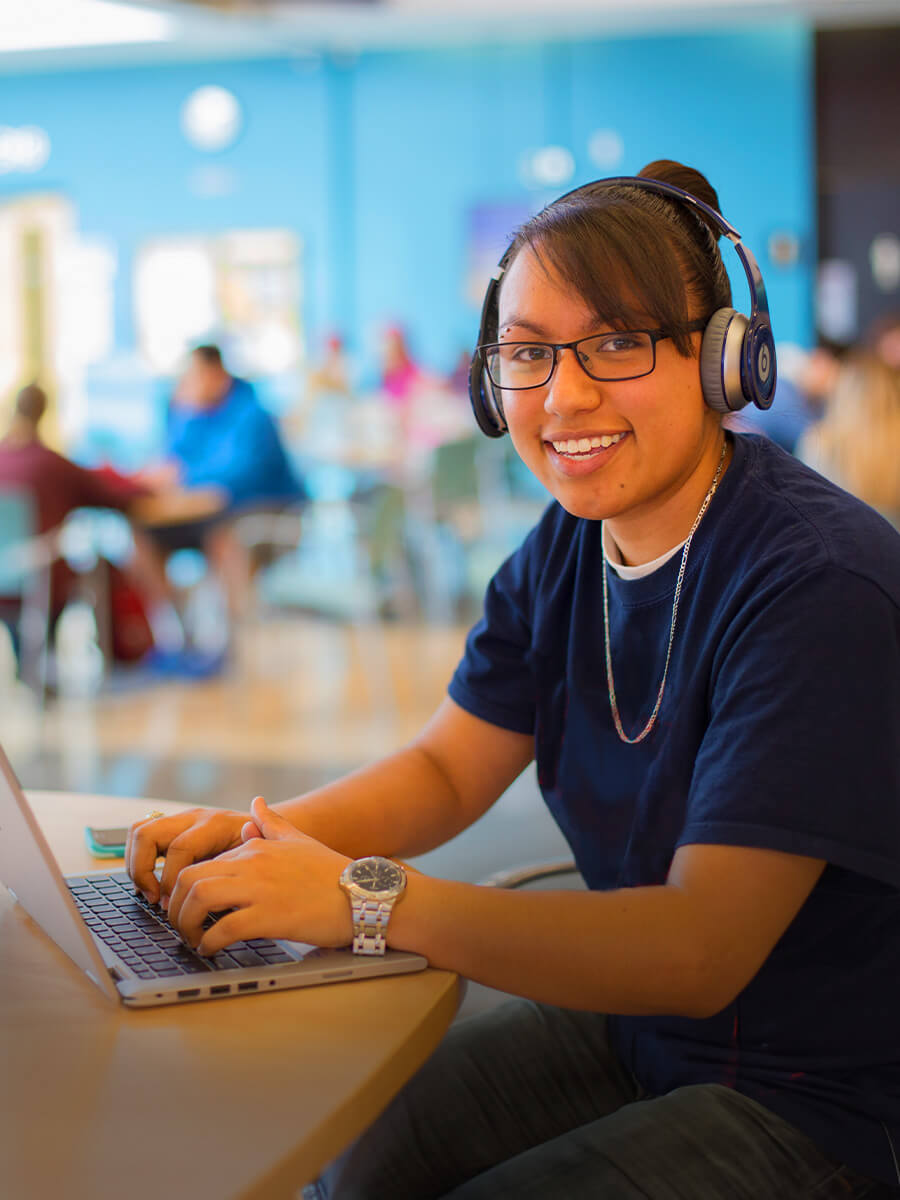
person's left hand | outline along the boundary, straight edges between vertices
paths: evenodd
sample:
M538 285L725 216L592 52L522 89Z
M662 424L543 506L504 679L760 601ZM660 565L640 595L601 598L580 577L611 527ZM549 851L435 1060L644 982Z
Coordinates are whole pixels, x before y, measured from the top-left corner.
M260 796L251 803L252 821L247 821L242 832L244 844L213 859L183 868L169 900L168 919L187 942L202 954L211 956L235 941L259 938L283 938L325 947L348 946L352 940L352 920L348 899L339 886L339 877L349 859L304 834L268 806ZM207 914L230 909L205 932L202 927Z

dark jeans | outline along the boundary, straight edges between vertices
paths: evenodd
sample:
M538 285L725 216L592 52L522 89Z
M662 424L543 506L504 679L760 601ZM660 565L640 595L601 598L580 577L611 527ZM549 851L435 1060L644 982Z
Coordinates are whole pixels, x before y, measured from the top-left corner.
M324 1174L319 1193L335 1200L537 1200L638 1200L773 1200L874 1198L897 1193L829 1158L801 1132L754 1101L720 1085L687 1086L661 1096L649 1096L610 1051L605 1018L516 1000L454 1026L437 1051L368 1131Z

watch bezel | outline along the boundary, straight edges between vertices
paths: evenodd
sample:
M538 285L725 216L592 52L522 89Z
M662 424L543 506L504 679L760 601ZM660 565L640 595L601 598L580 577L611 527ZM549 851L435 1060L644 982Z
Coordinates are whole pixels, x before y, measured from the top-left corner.
M342 873L340 879L341 886L350 893L363 898L377 900L388 900L398 898L405 890L407 879L405 869L394 861L383 856L371 855L354 860L347 864ZM353 877L354 869L363 864L371 862L387 863L400 874L397 884L387 889L376 890L356 881Z

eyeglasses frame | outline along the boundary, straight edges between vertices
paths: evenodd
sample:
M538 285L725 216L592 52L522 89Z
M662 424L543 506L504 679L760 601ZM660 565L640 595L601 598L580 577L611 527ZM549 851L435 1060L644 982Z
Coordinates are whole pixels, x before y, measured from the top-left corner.
M496 342L480 344L478 350L483 358L484 368L493 386L503 391L519 391L545 387L550 383L557 368L560 350L568 349L572 351L579 366L593 382L622 382L642 378L654 372L656 365L656 345L658 341L674 337L676 332L698 332L705 329L707 322L706 318L690 322L676 330L609 330L608 334L646 334L651 340L652 361L650 368L635 375L617 376L596 376L589 371L577 353L577 347L583 343L605 336L605 333L596 333L565 343L552 343L535 340ZM532 346L550 348L553 352L553 359L546 379L542 383L513 386L502 384L495 380L489 365L489 354L502 346Z

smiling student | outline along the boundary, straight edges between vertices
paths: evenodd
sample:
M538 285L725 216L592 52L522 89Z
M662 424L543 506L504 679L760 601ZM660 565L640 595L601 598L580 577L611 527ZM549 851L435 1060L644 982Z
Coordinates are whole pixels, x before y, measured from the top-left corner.
M167 900L172 921L205 954L241 937L282 936L376 953L388 946L423 952L432 963L520 997L457 1026L377 1122L328 1172L329 1197L691 1198L876 1197L900 1181L900 537L883 519L762 438L725 433L722 416L747 404L769 405L776 375L763 278L702 174L664 160L633 177L591 183L545 208L518 231L488 290L470 384L476 420L491 437L508 432L520 457L555 498L536 527L494 577L446 699L421 734L401 751L338 782L270 809L259 797L247 814L207 810L140 823L130 834L127 863L138 888ZM519 893L430 878L389 861L356 864L364 856L408 857L429 850L475 822L533 759L545 800L569 842L589 890ZM749 318L736 311L717 242L723 234L737 250L753 295ZM167 854L159 886L151 871L157 852ZM204 933L207 911L233 909Z

